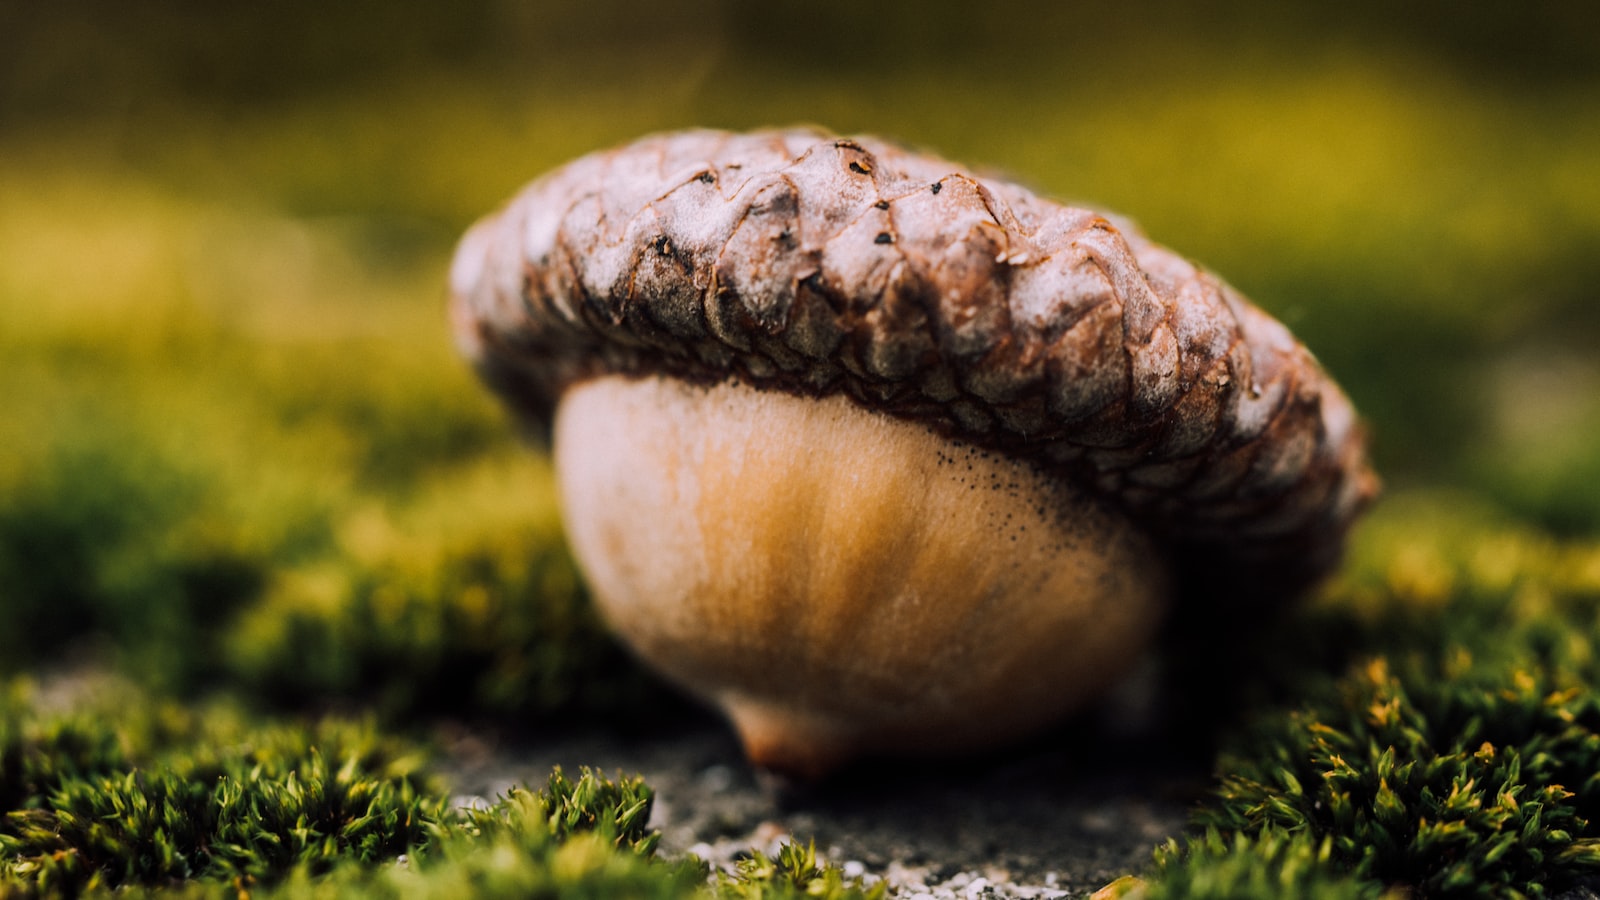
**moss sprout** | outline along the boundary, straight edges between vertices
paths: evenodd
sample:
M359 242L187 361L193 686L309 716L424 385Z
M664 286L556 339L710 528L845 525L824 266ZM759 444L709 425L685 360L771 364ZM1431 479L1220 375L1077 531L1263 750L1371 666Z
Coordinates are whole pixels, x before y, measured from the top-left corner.
M883 881L869 887L854 879L847 879L838 868L819 863L814 843L803 846L794 842L785 842L772 857L756 850L737 863L733 872L718 872L717 889L720 896L740 900L786 900L790 898L823 898L827 900L878 900L884 896L887 886Z

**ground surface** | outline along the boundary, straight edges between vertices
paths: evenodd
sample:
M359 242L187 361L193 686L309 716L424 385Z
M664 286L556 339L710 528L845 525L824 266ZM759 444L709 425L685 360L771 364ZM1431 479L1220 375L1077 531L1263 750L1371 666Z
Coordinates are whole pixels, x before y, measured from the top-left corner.
M1153 847L1182 831L1191 793L1204 783L1204 776L1146 746L1086 752L1061 748L1062 740L1050 739L975 763L864 766L817 787L796 786L756 773L744 762L732 734L718 723L708 722L670 737L633 740L595 732L491 749L471 738L461 740L452 748L453 780L464 797L492 798L518 783L540 784L553 765L575 772L581 765L643 775L658 793L652 823L663 832L662 851L671 854L691 852L724 865L752 847L770 852L777 840L815 841L818 851L849 872L888 877L895 897L1045 897L1086 895L1118 877L1146 869Z

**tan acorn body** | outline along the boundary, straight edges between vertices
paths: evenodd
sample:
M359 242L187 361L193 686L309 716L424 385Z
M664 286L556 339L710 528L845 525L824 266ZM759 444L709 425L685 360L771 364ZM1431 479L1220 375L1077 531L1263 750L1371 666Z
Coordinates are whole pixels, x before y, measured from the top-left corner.
M608 376L574 385L562 398L555 418L555 455L570 540L606 616L642 657L692 691L722 707L734 721L753 761L768 767L815 775L858 753L929 754L973 749L1035 730L1085 702L1136 659L1159 617L1167 574L1147 538L1105 504L1016 460L949 441L923 426L867 411L839 396L815 399L728 383L705 388L665 378Z

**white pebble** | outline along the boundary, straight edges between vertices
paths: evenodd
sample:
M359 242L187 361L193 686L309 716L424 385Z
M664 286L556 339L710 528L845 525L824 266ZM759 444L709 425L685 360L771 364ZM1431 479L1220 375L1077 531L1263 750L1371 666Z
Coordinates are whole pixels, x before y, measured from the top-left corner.
M699 777L703 787L708 790L718 792L725 791L733 784L734 774L729 766L719 764L710 766L701 772Z
M454 808L464 810L475 810L480 811L489 809L492 805L488 799L480 795L470 795L464 794L452 797L450 802Z

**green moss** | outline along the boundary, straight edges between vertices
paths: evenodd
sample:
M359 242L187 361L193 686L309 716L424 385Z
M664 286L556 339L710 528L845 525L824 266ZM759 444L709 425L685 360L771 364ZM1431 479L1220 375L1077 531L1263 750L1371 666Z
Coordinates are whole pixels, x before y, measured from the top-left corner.
M1546 896L1600 875L1600 601L1600 545L1558 542L1458 495L1406 497L1379 514L1359 543L1346 576L1300 623L1337 621L1343 663L1319 675L1330 656L1310 651L1297 665L1285 657L1274 666L1293 686L1290 700L1266 704L1250 726L1227 738L1215 793L1194 815L1203 835L1162 854L1158 882L1181 896L1212 876L1270 883L1291 863L1297 879L1310 869L1353 880L1368 893L1389 886L1420 896Z
M557 715L661 721L687 709L630 661L596 618L555 522L548 470L520 450L437 464L398 497L372 498L341 514L300 503L295 494L268 500L279 507L269 516L302 524L265 535L253 509L232 509L227 496L238 488L213 462L180 456L159 434L139 433L112 447L104 436L68 434L41 449L35 472L14 482L0 504L0 608L9 627L0 630L0 674L61 660L64 651L108 657L121 670L175 693L229 686L257 702L281 708L336 705L371 709L395 721L440 714L526 726Z
M332 702L371 708L396 721L426 715L489 718L502 725L525 726L560 715L573 718L610 716L643 724L684 711L661 686L643 674L607 634L594 612L563 545L548 535L514 526L506 532L398 559L388 551L368 564L322 566L285 577L259 606L249 610L229 637L225 672L251 693L281 707Z
M130 771L120 777L66 780L35 809L10 813L2 846L14 857L8 864L12 876L48 891L71 893L87 888L133 884L157 885L191 879L220 881L269 879L298 865L318 873L345 859L367 864L394 857L419 843L444 813L439 802L420 800L408 784L376 779L349 761L332 770L314 748L287 773L257 767L205 779L166 770Z
M818 863L814 843L804 846L791 842L782 845L772 858L757 850L739 861L733 873L718 873L717 890L719 896L741 900L787 900L791 898L824 898L828 900L878 900L884 896L887 885L882 881L871 887L865 887L857 880L845 878L839 869Z
M7 800L0 823L0 883L21 890L67 895L125 885L159 886L197 879L215 882L273 880L294 868L323 872L346 860L367 864L392 857L426 841L445 820L445 802L418 790L415 752L377 735L369 726L332 720L309 726L246 724L234 709L219 706L201 710L161 702L112 685L105 698L69 715L41 714L14 698L0 723L0 798Z
M637 777L608 781L585 769L575 784L558 768L552 772L542 796L546 822L553 836L560 840L574 834L593 832L610 839L615 846L641 856L653 854L661 836L647 827L654 792ZM482 828L484 823L475 819L473 823Z
M1404 682L1379 661L1341 682L1339 700L1273 719L1250 738L1257 754L1231 756L1218 767L1224 774L1213 802L1196 814L1197 823L1230 835L1303 834L1327 843L1333 867L1379 884L1402 886L1426 896L1508 895L1513 891L1539 896L1600 871L1600 831L1592 823L1600 719L1592 698L1576 691L1556 692L1524 672L1501 684L1476 678L1450 684L1453 672L1414 670ZM1439 687L1414 698L1410 693L1431 682Z
M705 872L696 861L668 865L614 850L601 836L586 833L558 843L537 827L499 833L479 839L460 838L443 842L428 855L371 871L347 866L319 880L300 873L265 896L331 898L356 897L454 898L459 897L510 898L681 898L705 895Z
M192 473L137 446L112 447L101 438L66 443L0 502L0 606L9 626L0 630L0 675L57 658L62 646L95 637L109 642L125 663L166 684L184 684L216 674L215 628L261 592L268 564L260 555L212 529L204 514L195 514L204 485ZM168 647L189 648L182 655L164 652Z
M1307 831L1285 832L1267 828L1252 834L1236 833L1227 841L1218 829L1212 828L1181 846L1172 840L1155 854L1161 877L1130 887L1120 896L1129 900L1278 900L1297 897L1306 900L1376 900L1385 893L1373 880L1353 876L1332 858L1330 838L1318 839Z
M638 778L607 779L585 768L573 779L557 768L538 792L519 787L486 808L451 809L440 785L425 772L423 750L382 736L369 725L334 719L311 724L262 724L226 705L201 709L157 700L123 685L99 685L98 699L69 714L41 712L22 684L11 684L0 705L0 897L101 895L110 892L182 897L238 890L261 896L684 897L688 896L869 898L881 896L817 861L814 848L784 847L773 860L758 853L712 881L699 859L664 860L655 853L661 835L647 826L655 794Z

